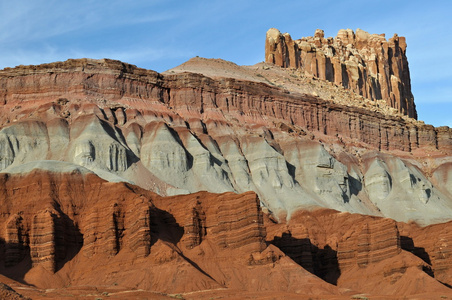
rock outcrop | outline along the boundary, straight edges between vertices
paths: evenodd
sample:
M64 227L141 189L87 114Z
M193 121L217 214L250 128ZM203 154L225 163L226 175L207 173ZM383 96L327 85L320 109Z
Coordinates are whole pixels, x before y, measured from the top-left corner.
M389 299L405 295L426 293L430 288L432 293L441 293L448 296L450 292L444 284L450 284L449 270L450 256L444 254L449 252L445 232L449 232L450 223L433 225L421 228L418 225L396 222L394 220L346 213L340 213L330 210L317 210L312 212L303 211L294 216L287 224L275 224L270 220L266 220L267 233L267 241L279 247L283 252L312 273L329 282L335 284L339 287L373 295L385 295ZM436 297L431 294L425 298Z
M406 42L404 37L400 37L396 34L387 41L385 35L372 34L357 28L356 33L349 29L345 30L340 30L335 38L325 38L323 30L317 29L313 37L304 37L294 41L288 33L281 34L279 30L273 28L267 31L265 50L265 61L286 68L294 68L302 70L306 74L340 85L366 98L374 100L383 99L392 107L413 118L417 118L415 106L411 89L410 77L406 52Z
M298 209L318 207L390 217L400 221L414 220L426 224L449 220L452 212L451 195L446 184L433 184L448 181L448 172L436 172L434 179L430 179L433 169L449 163L452 150L451 129L428 126L414 120L361 107L349 106L305 94L289 93L284 89L260 82L225 78L212 78L192 73L160 74L116 61L82 59L44 65L6 69L0 72L1 95L4 105L0 115L0 166L3 172L20 173L37 167L55 171L61 168L75 169L81 166L112 182L127 181L163 195L185 194L205 190L216 193L253 191L258 194L262 205L279 219L289 218ZM393 203L398 203L399 209L393 209ZM64 166L55 161L68 162Z
M238 195L234 193L214 194L203 192L187 195L162 197L128 183L110 183L89 172L58 173L36 170L26 174L1 175L1 180L6 189L1 191L0 225L5 229L0 232L0 252L6 254L0 258L0 272L16 280L24 280L36 287L20 290L29 295L35 289L50 289L63 293L66 286L112 286L116 291L134 289L164 293L180 293L188 297L199 298L202 291L211 297L217 293L246 294L260 295L267 293L287 294L291 298L319 295L341 295L341 289L389 297L424 293L448 295L449 289L440 283L450 284L449 223L429 226L421 228L414 224L399 223L389 219L326 210L300 211L287 223L277 223L272 216L262 212L256 193L250 192Z
M435 128L417 120L411 91L404 38L395 36L388 41L382 36L368 34L363 31L341 31L335 39L325 39L321 30L313 37L296 41L272 28L267 35L266 62L244 68L226 61L197 58L162 74L117 61L82 59L35 66L22 66L0 70L0 199L0 281L18 288L32 298L45 292L49 297L61 298L69 288L79 296L110 295L120 297L124 293L133 298L180 298L195 299L225 297L258 298L360 297L364 293L387 298L404 296L439 297L450 294L452 258L450 224L452 213L452 130L447 127Z
M75 172L69 173L60 173L36 170L22 175L2 175L1 180L6 189L1 191L0 223L5 229L1 234L0 251L6 254L0 258L2 273L17 280L24 280L41 288L50 287L59 288L70 285L118 285L125 289L137 288L161 292L195 292L202 289L226 289L248 291L277 291L293 293L300 286L292 285L293 280L316 294L336 294L336 288L312 276L288 258L276 248L268 247L265 241L266 233L263 214L258 197L252 192L238 195L231 193L216 195L205 192L164 198L135 186L124 183L109 183L90 173ZM263 276L271 268L282 285L277 289ZM178 273L177 279L170 283L164 278L169 278ZM249 270L238 275L235 271L240 268ZM286 278L295 278L285 282Z
M395 221L387 219L380 220L376 220L363 224L362 228L356 232L351 233L349 237L347 233L343 241L338 244L338 262L341 269L345 269L356 265L362 268L366 267L370 264L376 263L388 258L393 257L401 252L399 232L398 231Z

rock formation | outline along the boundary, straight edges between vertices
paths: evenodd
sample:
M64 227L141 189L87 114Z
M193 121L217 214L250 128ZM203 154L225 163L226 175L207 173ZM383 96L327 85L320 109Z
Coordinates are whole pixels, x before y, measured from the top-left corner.
M0 236L3 242L0 246L0 251L7 254L0 259L2 273L20 280L24 275L27 282L41 287L50 286L58 287L72 285L100 284L107 280L111 286L114 282L125 288L139 288L162 292L193 292L203 288L225 288L254 291L269 290L275 292L275 287L263 275L269 267L280 276L292 276L311 277L310 282L303 284L307 289L312 284L320 294L335 294L336 288L309 275L300 267L284 258L284 254L265 244L264 218L256 194L252 192L238 195L231 193L218 195L202 192L195 194L163 198L153 193L126 183L110 183L91 173L58 173L36 170L27 174L10 176L3 174L1 180L7 189L2 191L0 224L4 224L6 229ZM142 273L130 277L129 272L134 272L137 263L142 270L151 270L146 276L152 276L143 282ZM293 292L295 288L278 277L282 285L276 291ZM164 277L176 272L179 277L172 283L159 278L163 273ZM236 268L247 268L250 274L235 274ZM31 264L23 266L23 262L31 259ZM46 276L38 275L33 272L46 272ZM23 274L17 275L16 269L22 270ZM53 278L54 282L48 282L46 277ZM124 271L118 273L118 266ZM287 271L284 266L291 266Z
M351 29L340 30L335 38L325 38L323 30L317 29L313 37L304 37L294 41L288 33L281 34L279 30L272 28L266 34L265 55L265 61L281 67L301 69L304 73L342 86L366 98L374 100L383 99L392 107L413 118L417 117L415 106L411 89L410 77L406 52L407 45L404 37L400 37L396 34L387 41L384 34L371 34L358 28L354 33Z
M447 127L435 128L417 120L411 91L404 39L396 36L389 40L362 32L341 31L336 39L325 39L319 30L314 37L295 41L273 29L267 34L266 62L244 68L225 61L196 58L162 74L117 61L82 59L35 66L22 66L0 70L0 212L0 281L33 298L43 294L60 299L69 290L81 298L87 295L141 298L178 298L195 299L223 297L305 299L311 297L365 297L370 294L385 298L406 296L434 298L450 294L452 257L450 228L452 212L452 130ZM0 292L20 295L0 286Z
M445 184L434 185L428 174L448 161L448 156L452 149L451 129L436 128L396 114L385 114L380 106L375 109L348 105L297 92L288 92L282 88L261 82L227 78L207 77L199 74L170 72L164 75L116 61L82 59L44 65L6 69L0 72L0 82L4 107L0 114L0 151L2 172L19 173L37 167L52 170L61 167L55 161L67 162L64 168L85 167L108 181L127 181L163 195L185 194L205 190L218 193L255 191L259 196L262 205L278 218L287 218L298 209L321 206L346 211L385 216L401 221L415 220L427 224L449 220L452 208L449 203L450 195ZM244 78L249 70L236 66L235 73ZM446 180L448 172L437 173L435 180ZM401 210L392 210L394 198L398 200ZM433 159L426 165L420 161L429 155ZM275 72L269 69L267 77Z
M444 235L438 233L449 230L450 223L434 225L422 228L414 224L399 223L392 220L354 214L342 213L323 209L310 212L304 211L297 214L286 224L277 224L267 221L267 240L276 245L287 255L306 269L327 281L343 288L360 291L369 295L376 294L386 295L388 299L404 295L425 293L428 286L445 295L450 294L447 287L440 283L449 284L451 278L446 275L449 269L446 265L444 254L439 259L437 245L444 242ZM435 297L426 293L426 298ZM443 251L448 252L444 246Z
M22 295L18 293L13 289L9 286L3 283L0 283L0 296L2 299L21 300L29 300L30 298L22 296Z
M348 237L347 236L338 246L338 262L341 269L345 269L356 265L362 268L366 267L370 264L376 263L390 257L395 256L401 252L400 239L395 221L384 219L363 224L362 229Z
M121 290L136 289L164 293L180 293L189 298L212 297L221 293L252 295L285 295L292 298L320 295L341 295L340 289L355 291L346 297L360 292L391 297L424 293L448 295L449 289L440 283L450 284L450 259L447 242L450 223L434 225L422 228L414 224L398 223L393 220L321 209L312 211L299 211L288 223L279 223L261 211L258 197L252 192L237 195L233 193L215 194L204 192L187 195L163 197L127 183L110 183L89 172L53 172L36 170L26 174L2 175L3 184L0 222L6 229L0 233L0 251L7 255L0 257L0 269L3 275L37 286L32 289L21 289L27 295L33 296L34 289L52 287L57 296L64 292L64 286L109 286ZM212 290L204 296L198 291L206 289ZM406 285L409 281L415 282L416 286ZM20 287L19 283L13 281L13 286Z

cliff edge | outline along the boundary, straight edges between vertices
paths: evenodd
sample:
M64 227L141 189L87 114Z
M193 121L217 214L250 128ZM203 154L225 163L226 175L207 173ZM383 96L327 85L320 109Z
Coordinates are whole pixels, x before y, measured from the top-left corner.
M278 29L272 28L266 33L265 56L265 61L284 68L290 68L301 69L305 74L329 81L349 89L366 98L374 100L383 99L392 107L397 109L403 114L413 118L418 118L411 89L410 76L406 51L407 46L405 37L400 37L396 34L387 41L384 34L371 34L358 28L355 33L351 29L340 30L335 38L329 37L325 39L323 30L317 29L313 37L305 37L295 40L287 33L282 34Z

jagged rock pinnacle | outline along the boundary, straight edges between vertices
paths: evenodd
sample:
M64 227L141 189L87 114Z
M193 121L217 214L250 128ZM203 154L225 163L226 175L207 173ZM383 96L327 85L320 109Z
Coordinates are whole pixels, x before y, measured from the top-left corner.
M284 68L294 68L303 70L308 75L329 81L349 89L356 93L372 100L383 99L392 107L397 109L403 114L413 118L418 118L411 89L409 69L406 54L406 42L404 37L400 37L396 34L388 40L382 35L374 34L358 29L354 33L352 29L340 30L335 38L325 38L323 30L317 29L313 37L304 37L294 41L288 33L281 34L278 29L272 28L266 34L265 61Z

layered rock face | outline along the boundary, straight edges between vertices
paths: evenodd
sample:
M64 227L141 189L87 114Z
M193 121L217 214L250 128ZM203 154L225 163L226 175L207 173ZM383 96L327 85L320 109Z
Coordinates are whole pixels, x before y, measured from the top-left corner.
M328 210L300 211L287 223L276 223L274 219L261 211L258 198L254 192L214 194L203 192L187 195L162 197L128 183L112 183L101 179L84 168L80 167L69 172L53 172L37 170L21 175L2 175L0 222L1 253L0 272L16 280L23 280L36 287L21 290L28 296L35 289L52 289L59 296L69 293L63 287L94 286L110 288L117 292L133 289L163 293L179 293L189 299L208 299L215 296L240 294L251 298L266 295L283 295L295 299L313 296L341 295L348 298L361 292L390 298L428 293L429 297L447 295L450 289L440 283L450 284L450 259L447 246L449 223L421 228L413 224L400 223L387 219Z
M183 293L185 298L200 299L227 295L255 298L284 296L305 299L311 295L341 295L347 298L362 292L382 295L447 294L450 290L440 283L450 284L449 223L424 227L377 217L384 216L400 221L415 221L424 225L450 220L452 213L452 192L449 186L452 167L452 131L448 128L435 128L396 114L385 114L380 110L342 104L310 95L292 92L268 82L229 78L191 73L160 74L116 61L83 59L37 66L21 67L0 71L0 99L4 104L0 113L0 233L0 273L43 289L83 286L107 287L127 292L132 289L162 293ZM374 216L351 214L346 211Z
M0 224L4 227L0 233L1 273L18 280L24 280L41 288L59 288L70 285L119 286L123 289L141 289L159 292L194 292L205 289L295 292L296 285L283 278L295 278L296 283L316 294L336 294L336 288L310 275L276 248L266 246L264 219L256 194L252 192L242 194L226 193L219 195L202 192L195 194L163 198L153 193L127 183L111 183L101 179L84 168L78 168L69 173L36 170L24 175L2 175L1 206ZM281 287L275 288L264 276L270 268L275 273ZM248 270L237 275L239 268Z
M431 182L446 182L450 175L447 167L430 179L433 169L451 162L452 133L449 128L435 128L416 121L361 108L343 105L302 94L288 93L283 89L258 82L224 78L210 78L199 74L187 73L163 75L116 61L83 59L39 66L21 67L1 71L0 82L4 106L0 114L0 166L3 172L20 173L36 168L54 171L81 166L110 181L127 181L163 195L185 194L205 190L216 193L253 191L258 194L262 205L279 219L289 218L293 212L303 208L326 207L344 211L386 216L401 221L415 220L427 224L450 220L452 205L447 184L435 184Z
M393 220L384 219L382 220L378 220L364 224L361 230L347 238L338 245L338 259L341 269L345 269L356 265L360 267L366 267L370 264L376 263L390 257L395 256L401 252L399 232L398 232L396 224Z
M395 222L394 220L339 212L323 209L310 212L304 211L298 213L286 224L277 224L267 221L267 240L280 248L283 252L309 271L328 282L335 284L339 287L373 295L385 295L389 299L405 295L437 292L449 296L450 290L443 284L450 285L449 267L450 259L445 233L449 231L450 223L429 226L422 228L417 225ZM425 294L425 298L437 297L432 294Z
M404 37L400 37L396 34L387 41L385 35L371 34L360 29L356 29L356 33L349 29L345 30L340 30L335 38L325 38L322 30L316 30L314 36L293 40L288 33L281 34L279 30L272 28L267 32L265 50L265 61L286 68L293 68L300 69L306 74L340 85L366 98L374 100L383 99L392 107L413 118L417 117L415 106L411 89L410 77L406 52L407 45Z

